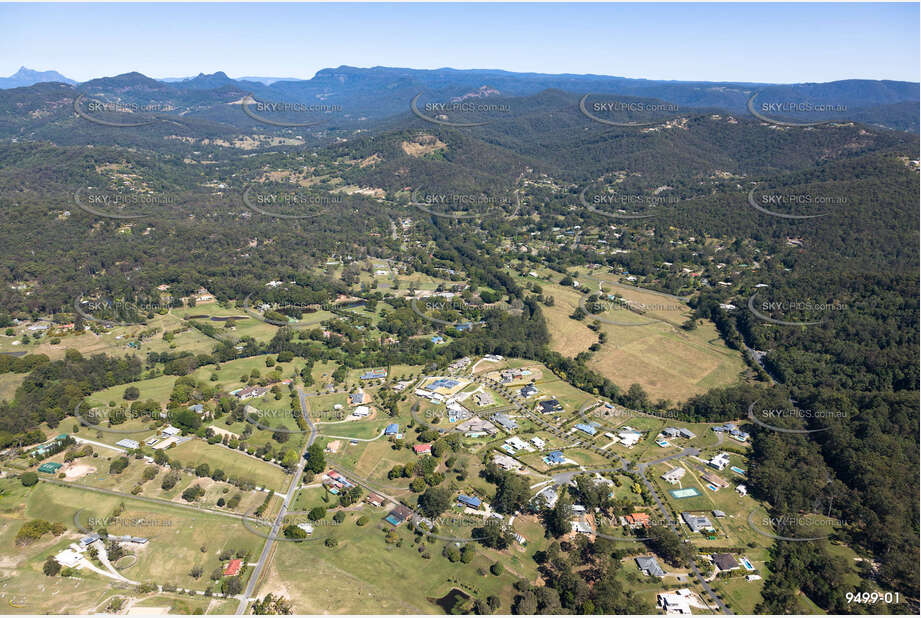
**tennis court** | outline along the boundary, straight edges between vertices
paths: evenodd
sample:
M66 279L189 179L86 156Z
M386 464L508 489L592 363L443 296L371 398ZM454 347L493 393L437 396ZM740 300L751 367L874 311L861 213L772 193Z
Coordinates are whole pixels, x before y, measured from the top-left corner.
M669 490L669 492L673 497L677 499L681 499L693 497L701 495L699 491L696 488L691 487L687 488Z

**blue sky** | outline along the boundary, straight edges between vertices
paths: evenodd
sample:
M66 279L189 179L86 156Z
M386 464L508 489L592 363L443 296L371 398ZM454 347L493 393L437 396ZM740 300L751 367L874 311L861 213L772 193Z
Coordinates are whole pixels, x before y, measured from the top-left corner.
M381 65L420 68L484 68L553 73L591 73L651 79L780 82L827 81L850 78L919 80L919 4L820 4L179 4L0 4L0 75L10 75L22 65L41 70L54 69L78 81L136 70L153 77L179 77L222 70L232 77L248 75L310 78L321 68L348 65L366 67Z

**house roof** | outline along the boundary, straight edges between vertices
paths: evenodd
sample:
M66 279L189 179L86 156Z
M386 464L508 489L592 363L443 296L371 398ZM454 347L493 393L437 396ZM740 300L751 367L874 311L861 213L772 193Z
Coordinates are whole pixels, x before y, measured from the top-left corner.
M481 504L482 501L477 497L473 496L468 496L463 494L459 494L457 498L458 502L465 504L474 508L478 508Z
M242 559L232 559L224 570L223 574L226 576L234 576L238 574L242 565Z
M638 556L635 560L639 569L647 573L652 576L660 577L665 575L665 573L660 566L654 556Z
M418 444L413 446L414 451L418 454L422 453L426 453L431 451L431 446L430 442L425 444Z
M395 434L399 432L399 428L398 424L394 423L392 423L387 426L384 431L385 435Z
M731 554L724 553L722 554L718 554L713 557L714 564L721 570L731 570L739 567L739 564Z

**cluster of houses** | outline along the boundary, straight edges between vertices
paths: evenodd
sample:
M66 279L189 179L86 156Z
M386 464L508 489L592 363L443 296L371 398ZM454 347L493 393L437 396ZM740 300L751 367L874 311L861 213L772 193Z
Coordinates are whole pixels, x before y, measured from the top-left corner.
M181 437L182 430L170 424L169 424L144 440L144 444L158 450L163 449L174 443L180 444L193 438L190 437ZM129 450L137 450L140 446L140 441L128 438L124 438L115 443L116 446ZM190 406L191 409L196 406Z
M738 426L733 423L725 423L725 424L713 427L712 431L719 433L723 432L728 434L731 438L743 443L747 442L750 438L749 434L739 429Z

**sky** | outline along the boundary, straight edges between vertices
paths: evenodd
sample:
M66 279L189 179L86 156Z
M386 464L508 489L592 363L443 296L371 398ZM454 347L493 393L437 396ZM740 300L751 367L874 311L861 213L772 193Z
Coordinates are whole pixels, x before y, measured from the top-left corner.
M224 70L231 77L254 76L310 78L320 69L337 66L484 69L550 73L588 73L651 79L796 83L856 78L919 81L919 3L895 4L720 4L438 4L0 4L0 75L10 75L23 65L36 70L55 70L78 81L136 71L155 78L182 77Z

